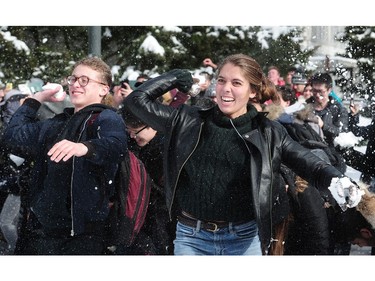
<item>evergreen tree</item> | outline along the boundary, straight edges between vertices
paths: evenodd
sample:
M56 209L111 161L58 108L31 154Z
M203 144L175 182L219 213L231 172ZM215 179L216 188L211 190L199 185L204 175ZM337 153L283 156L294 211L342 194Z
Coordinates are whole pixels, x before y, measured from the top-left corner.
M345 57L356 59L358 62L359 73L350 78L348 81L344 81L343 88L347 91L349 95L356 95L365 99L370 104L375 104L375 66L374 62L375 58L375 27L371 26L347 26L343 35L340 39L343 42L347 43L347 46L345 54L340 54ZM371 107L370 106L364 115L371 116Z
M302 28L294 27L286 27L283 34L275 34L273 27L247 26L184 26L169 28L158 26L102 26L101 53L102 58L111 66L116 67L118 71L114 76L115 82L123 78L128 67L133 67L134 71L145 73L151 75L155 73L162 73L174 68L198 69L203 67L202 62L204 58L209 57L218 64L225 56L235 53L244 53L256 58L266 73L268 65L277 65L285 76L288 67L298 64L304 65L312 51L301 50L300 44L303 40L300 36ZM12 82L16 85L35 77L51 82L59 82L70 73L73 63L82 58L88 54L88 27L80 26L12 26L0 28L0 72L4 75L0 78L3 83ZM155 40L164 52L157 53L142 47L146 40Z
M364 93L371 95L373 95L374 91L375 69L374 58L375 60L375 27L371 26L349 26L345 28L345 33L343 37L342 36L342 41L347 43L346 53L341 55L348 57L358 60L358 65L361 74L363 78L362 82L365 87Z

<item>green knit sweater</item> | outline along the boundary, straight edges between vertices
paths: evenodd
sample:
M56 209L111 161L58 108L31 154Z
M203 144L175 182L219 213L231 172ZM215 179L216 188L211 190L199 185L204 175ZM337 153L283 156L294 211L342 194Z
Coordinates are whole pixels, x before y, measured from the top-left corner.
M224 116L222 112L216 107L212 115L206 121L204 125L199 143L196 149L183 168L177 188L177 199L181 210L185 211L197 218L204 220L208 220L229 221L234 222L254 219L254 215L251 192L250 169L250 159L249 152L243 140L233 127L228 117ZM251 125L252 119L257 113L254 107L249 106L246 114L232 120L233 124L241 135L251 130Z

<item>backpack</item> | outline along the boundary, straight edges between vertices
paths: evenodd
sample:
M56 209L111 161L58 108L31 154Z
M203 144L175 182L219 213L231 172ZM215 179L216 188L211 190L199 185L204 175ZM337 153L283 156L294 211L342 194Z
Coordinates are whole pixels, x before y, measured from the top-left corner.
M144 223L150 200L150 195L153 182L145 167L144 163L131 151L128 149L120 163L114 180L115 188L114 194L110 199L110 210L106 225L106 247L109 251L108 254L113 253L119 245L129 247L134 241ZM87 123L89 128L94 123L99 113L94 113Z
M131 245L144 223L149 204L152 181L142 161L136 157L134 153L128 150L120 164L115 180L115 193L111 201L113 202L110 207L110 211L107 226L107 247L110 251L114 251L119 244L127 247Z

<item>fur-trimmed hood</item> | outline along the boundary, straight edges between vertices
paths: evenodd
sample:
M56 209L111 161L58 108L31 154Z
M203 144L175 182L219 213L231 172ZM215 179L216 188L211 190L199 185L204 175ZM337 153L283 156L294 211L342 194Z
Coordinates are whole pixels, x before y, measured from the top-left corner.
M303 109L293 112L293 116L296 120L304 122L305 121L312 122L318 124L318 118L314 113L312 104L308 104L303 107ZM281 106L283 105L278 105L271 103L264 108L264 111L268 113L267 116L270 120L275 120L279 119L281 115L285 113L285 109Z
M365 193L362 197L361 201L359 203L356 208L362 215L371 225L374 230L375 228L375 193L372 192L368 190L368 186L361 182L357 184L360 186L360 187Z
M284 108L280 105L277 105L273 103L266 105L263 111L266 112L267 112L267 118L271 120L277 120L285 112Z
M307 104L303 109L294 113L295 116L297 120L312 122L318 124L318 118L314 113L312 104Z

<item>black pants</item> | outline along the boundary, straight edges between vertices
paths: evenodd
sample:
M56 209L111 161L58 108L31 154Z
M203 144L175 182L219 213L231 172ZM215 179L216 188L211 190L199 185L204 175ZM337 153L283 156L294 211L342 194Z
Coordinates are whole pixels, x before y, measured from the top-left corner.
M70 235L70 230L67 229L63 230L45 231L31 211L24 211L23 216L22 227L20 228L19 237L16 247L15 255L101 255L105 253L105 224L100 222L92 223L85 225L86 233L81 235L73 236Z
M57 237L49 236L42 234L42 235L34 233L24 241L24 246L22 251L16 254L23 255L102 255L104 252L104 243L102 235L89 234L91 235L82 235L71 237Z

